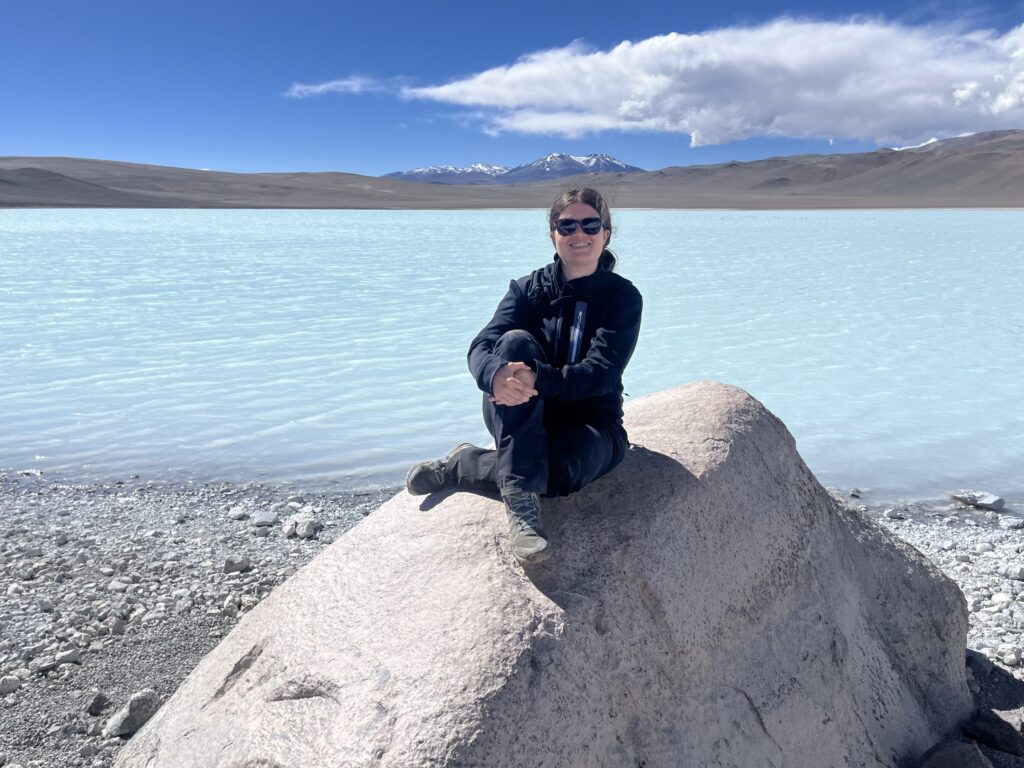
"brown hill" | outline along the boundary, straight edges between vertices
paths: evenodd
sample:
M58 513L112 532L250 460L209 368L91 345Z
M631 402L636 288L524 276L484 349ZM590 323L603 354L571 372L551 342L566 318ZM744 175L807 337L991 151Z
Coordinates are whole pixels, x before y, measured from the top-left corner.
M0 157L0 207L186 207L209 208L380 208L384 209L533 208L546 206L557 190L576 183L588 183L604 189L617 207L779 209L829 208L1024 207L1024 130L985 133L935 142L919 148L833 155L805 155L703 166L671 167L647 173L591 174L548 182L500 187L426 184L342 173L229 173L75 158Z

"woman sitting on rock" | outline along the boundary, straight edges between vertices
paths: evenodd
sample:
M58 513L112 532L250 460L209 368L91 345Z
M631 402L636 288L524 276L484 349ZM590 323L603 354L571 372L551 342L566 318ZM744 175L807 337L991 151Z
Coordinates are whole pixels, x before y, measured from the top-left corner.
M507 508L513 554L522 562L537 563L550 555L547 537L541 526L539 496L561 496L577 491L614 468L623 458L628 442L622 423L622 374L637 344L643 300L631 282L613 272L617 258L606 248L613 231L609 209L601 195L591 188L577 188L558 197L549 213L550 236L557 253L548 265L512 282L489 324L474 338L467 355L470 369L483 393L484 420L497 445L492 451L463 442L442 459L415 464L406 475L406 487L411 494L421 495L451 487L474 492L500 495Z

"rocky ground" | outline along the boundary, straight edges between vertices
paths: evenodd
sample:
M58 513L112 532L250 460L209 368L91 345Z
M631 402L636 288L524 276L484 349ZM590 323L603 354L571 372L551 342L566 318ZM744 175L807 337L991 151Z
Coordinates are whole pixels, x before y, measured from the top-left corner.
M171 695L185 676L237 621L271 590L394 493L394 489L361 494L308 492L257 485L208 485L170 488L140 481L84 486L53 484L40 477L0 474L0 766L29 768L106 767L140 720ZM950 501L905 505L864 504L862 511L930 557L964 592L971 616L969 680L980 706L1019 713L1024 702L1024 527L1024 509L1008 507L997 513ZM1021 768L1024 759L983 746L982 750L996 768Z
M38 477L0 475L0 767L65 768L72 766L108 766L141 713L167 699L188 673L248 611L280 583L394 493L394 489L362 494L307 492L256 485L215 485L169 488L138 481L91 486L53 485ZM120 711L135 694L139 694L128 717Z
M917 548L959 585L967 601L970 621L967 643L968 682L980 710L998 710L1012 724L1017 736L1000 731L992 741L1002 737L1002 749L1022 750L1018 755L995 749L979 740L980 750L995 768L1024 768L1024 739L1019 736L1024 705L1024 561L1024 505L1005 504L999 512L970 506L948 497L931 502L908 504L859 504L857 490L846 500L894 534ZM959 760L941 764L969 768L985 764Z

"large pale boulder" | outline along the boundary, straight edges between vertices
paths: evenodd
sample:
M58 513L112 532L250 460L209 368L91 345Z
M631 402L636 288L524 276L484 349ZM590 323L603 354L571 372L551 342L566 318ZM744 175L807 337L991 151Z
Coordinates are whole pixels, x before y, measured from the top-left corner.
M548 562L524 572L508 552L505 516L499 502L463 493L425 500L400 493L334 544L247 615L121 752L116 765L134 768L298 768L374 766L600 767L661 766L760 768L906 765L924 753L970 713L963 658L968 618L961 592L918 553L828 496L803 463L785 426L742 389L700 382L637 400L628 405L627 426L635 446L617 470L574 497L543 502L555 554Z

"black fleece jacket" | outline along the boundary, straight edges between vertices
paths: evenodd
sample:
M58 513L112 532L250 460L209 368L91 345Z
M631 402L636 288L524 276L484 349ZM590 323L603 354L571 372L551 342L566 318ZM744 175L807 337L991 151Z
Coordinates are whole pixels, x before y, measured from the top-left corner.
M545 421L585 423L596 421L622 423L622 374L635 348L641 323L642 297L631 282L602 266L592 275L571 280L564 279L560 258L556 255L552 263L512 282L491 320L472 342L468 356L469 367L483 393L493 394L491 384L496 373L505 362L493 353L495 343L505 332L515 329L526 330L536 338L545 352L547 361L526 361L537 373L535 388L547 402ZM573 345L574 328L581 328L579 340Z

